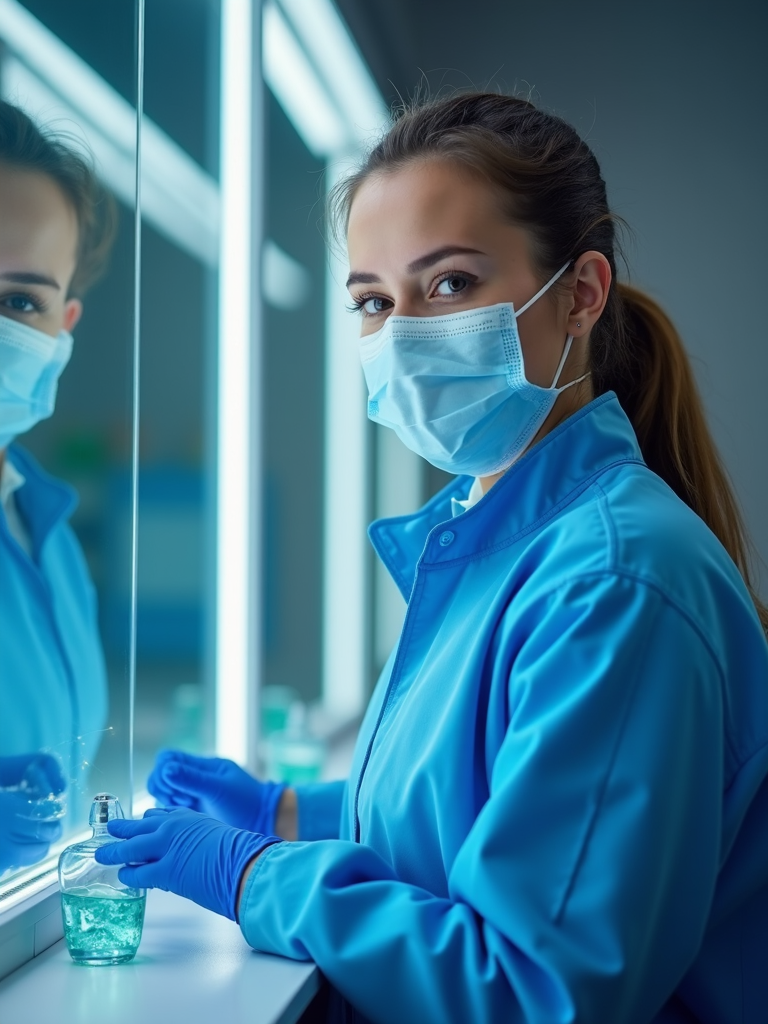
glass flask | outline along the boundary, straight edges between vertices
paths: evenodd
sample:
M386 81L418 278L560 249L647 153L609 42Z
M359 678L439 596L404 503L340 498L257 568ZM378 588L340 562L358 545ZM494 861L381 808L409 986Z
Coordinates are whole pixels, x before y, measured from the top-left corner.
M93 832L93 837L64 849L59 860L59 880L62 897L62 912L65 937L71 957L76 963L91 966L118 964L130 961L135 955L141 939L146 900L146 890L128 887L117 879L120 866L102 865L95 860L95 851L99 846L116 841L107 830L108 821L125 817L117 797L103 792L93 798L89 819Z

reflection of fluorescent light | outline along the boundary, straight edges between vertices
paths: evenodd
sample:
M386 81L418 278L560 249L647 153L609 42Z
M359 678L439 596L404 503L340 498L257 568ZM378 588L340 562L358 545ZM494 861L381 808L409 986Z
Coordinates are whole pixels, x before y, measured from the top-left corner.
M349 133L355 141L367 141L372 133L380 129L387 119L387 111L380 94L347 28L331 0L279 0L289 18L293 29L326 84L335 104L344 117Z
M258 399L253 383L252 326L256 321L253 308L252 241L259 238L260 224L253 224L252 189L252 88L252 26L250 0L223 0L221 10L221 221L219 291L217 561L216 694L216 752L244 764L253 752L249 742L249 724L255 705L249 700L257 681L258 589L254 584L254 519L259 513L252 483L258 476L258 439L252 438L252 404Z
M15 0L0 0L0 37L12 53L2 60L2 94L8 101L18 104L39 122L64 121L53 127L72 132L72 121L98 161L99 170L108 186L128 205L134 205L136 110L82 59ZM216 265L218 250L218 189L215 181L146 116L143 120L142 213L146 220L186 251L209 265Z
M84 151L92 153L100 175L113 191L127 206L132 207L135 201L135 140L129 148L123 148L111 138L97 131L84 129L82 116L56 93L35 73L13 56L6 56L2 63L2 95L4 99L22 108L38 123L68 136L72 142L79 141ZM135 132L135 112L132 117Z
M319 158L348 147L350 138L348 130L336 106L273 0L267 0L263 10L263 71L265 80L307 147Z
M262 257L262 289L265 301L275 308L287 311L297 310L303 306L308 298L311 290L311 276L305 267L274 243L270 238L264 242Z
M127 152L133 152L135 145L135 110L84 61L19 3L15 0L0 0L0 35L10 47L26 64L47 81L85 120L107 132L115 145Z

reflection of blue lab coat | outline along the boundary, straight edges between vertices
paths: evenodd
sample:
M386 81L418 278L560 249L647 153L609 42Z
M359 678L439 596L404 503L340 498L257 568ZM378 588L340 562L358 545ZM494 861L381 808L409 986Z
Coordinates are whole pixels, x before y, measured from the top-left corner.
M477 506L450 521L450 497L465 497L469 481L460 478L414 515L373 524L372 540L409 604L399 646L382 675L363 724L349 783L299 790L299 836L317 841L272 845L257 862L244 892L240 927L255 948L315 961L331 982L372 1022L666 1022L702 1022L765 1024L768 1001L768 647L740 575L711 533L642 462L634 434L615 397L607 394L567 420L517 463Z
M76 791L83 783L100 742L107 711L106 676L97 623L95 593L80 546L67 520L77 501L72 488L49 476L20 446L12 445L6 455L27 481L15 494L16 504L31 537L34 558L29 558L9 533L4 514L0 508L0 756L49 750L61 759L66 779Z

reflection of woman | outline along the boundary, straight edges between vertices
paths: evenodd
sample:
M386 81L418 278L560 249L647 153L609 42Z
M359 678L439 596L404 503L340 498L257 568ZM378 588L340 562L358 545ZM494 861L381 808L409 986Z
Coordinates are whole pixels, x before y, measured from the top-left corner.
M15 440L53 412L58 378L71 354L73 329L81 315L83 291L97 275L112 234L113 210L87 162L55 137L42 133L24 113L3 101L0 114L0 788L0 868L36 861L61 831L59 823L42 823L17 812L24 794L60 790L77 778L79 766L93 758L106 717L105 673L96 620L95 597L81 549L67 521L76 501L72 489L48 475Z
M448 99L405 114L342 193L348 226L352 302L363 313L361 351L369 393L369 413L436 465L461 475L417 514L373 525L373 542L409 603L403 632L363 722L349 785L298 788L298 839L295 843L254 834L258 806L274 805L274 793L220 762L203 763L166 753L150 782L164 803L190 805L109 826L127 841L100 848L100 861L130 863L120 874L128 884L167 887L239 920L246 939L257 948L315 962L364 1019L379 1022L583 1022L589 1024L766 1021L768 929L768 614L745 586L744 533L707 429L684 350L671 323L648 297L615 282L614 226L596 159L569 125L521 100L481 94Z

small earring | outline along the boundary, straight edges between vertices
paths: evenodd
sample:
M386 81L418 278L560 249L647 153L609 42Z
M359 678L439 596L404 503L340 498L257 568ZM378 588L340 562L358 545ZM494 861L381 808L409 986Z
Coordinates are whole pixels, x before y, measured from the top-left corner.
M576 323L577 328L579 328L581 327L581 323L579 322Z

